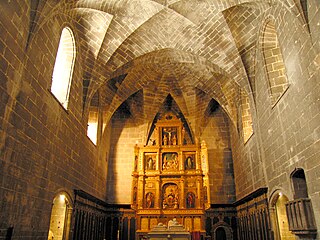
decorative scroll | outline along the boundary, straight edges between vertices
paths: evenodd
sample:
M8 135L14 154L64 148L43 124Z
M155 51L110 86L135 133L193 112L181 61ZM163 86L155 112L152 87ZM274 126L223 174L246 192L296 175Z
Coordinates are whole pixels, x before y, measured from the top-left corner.
M208 170L207 155L208 157L207 147L205 141L202 141L201 144L201 166L204 173L205 171L205 174Z
M136 204L137 200L137 189L136 185L133 189L133 204Z
M204 186L203 189L203 193L204 203L208 203L207 189L207 186Z

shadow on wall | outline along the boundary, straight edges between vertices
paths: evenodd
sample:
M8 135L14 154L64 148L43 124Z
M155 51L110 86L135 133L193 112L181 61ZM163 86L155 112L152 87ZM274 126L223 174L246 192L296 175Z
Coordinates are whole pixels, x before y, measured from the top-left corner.
M231 152L231 148L226 148L222 149L212 149L208 150L208 157L211 163L209 163L210 171L210 185L213 186L211 190L211 196L218 196L215 198L211 199L212 203L233 203L235 200L235 191L234 178L233 161Z
M108 165L107 188L106 186L107 191L106 195L108 199L105 200L109 203L116 203L119 199L117 188L120 188L119 181L125 179L124 171L128 171L128 169L121 167L117 167L117 164L120 164L121 158L126 157L126 161L130 161L131 157L127 157L129 152L132 152L132 164L134 161L134 150L133 145L131 146L127 138L121 136L123 132L128 126L132 128L135 124L132 116L126 103L123 103L114 114L111 119L110 152L109 156ZM133 169L129 169L130 175L127 175L131 177L131 173ZM125 188L131 188L131 181L130 184ZM123 143L122 148L120 145Z

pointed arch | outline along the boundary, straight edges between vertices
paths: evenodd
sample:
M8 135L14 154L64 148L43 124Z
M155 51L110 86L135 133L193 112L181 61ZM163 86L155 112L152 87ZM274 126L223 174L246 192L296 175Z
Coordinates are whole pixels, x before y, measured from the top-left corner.
M51 213L49 230L48 235L48 239L69 239L70 229L71 225L72 211L72 200L70 196L67 192L63 191L61 191L57 194L56 194L53 200L52 208Z
M272 105L274 106L288 88L289 84L286 74L286 70L281 50L279 42L275 24L274 24L273 20L269 19L266 23L262 35L262 50L266 72L268 81L269 89L271 100Z
M305 174L303 169L299 168L297 169L295 169L291 174L291 179L293 187L294 197L294 199L304 198L308 198L308 192L306 179Z
M284 192L279 189L277 189L271 194L270 201L270 218L275 238L276 239L283 239L294 240L295 238L294 234L292 234L289 230L289 224L286 209L286 204L289 200L287 196Z
M181 143L184 144L188 144L186 143L194 144L195 140L194 135L184 115L179 106L175 100L170 93L169 93L163 102L162 105L159 110L156 114L152 122L152 124L149 131L148 130L148 135L146 143L147 145L150 140L154 131L156 122L163 117L166 113L171 112L178 118L180 119L183 125L183 128L185 132L185 137L184 142Z

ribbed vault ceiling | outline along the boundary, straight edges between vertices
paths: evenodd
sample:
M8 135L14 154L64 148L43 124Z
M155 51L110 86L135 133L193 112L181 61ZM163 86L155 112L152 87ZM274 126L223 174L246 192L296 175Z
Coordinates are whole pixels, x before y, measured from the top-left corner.
M144 108L143 116L148 121L152 120L157 110L169 93L174 98L185 116L198 119L204 114L206 107L196 108L194 103L199 95L207 95L207 105L213 97L222 106L234 124L237 117L236 110L240 89L244 89L253 105L252 92L254 88L254 61L261 28L265 12L273 7L294 9L299 16L299 9L293 0L256 1L252 0L114 0L43 1L39 0L38 9L38 15L34 15L34 21L33 32L50 21L56 21L61 23L70 22L75 33L83 69L84 93L84 107L88 106L92 97L98 89L100 96L100 103L109 113L109 118L123 102L138 91L142 91L144 101L148 108Z

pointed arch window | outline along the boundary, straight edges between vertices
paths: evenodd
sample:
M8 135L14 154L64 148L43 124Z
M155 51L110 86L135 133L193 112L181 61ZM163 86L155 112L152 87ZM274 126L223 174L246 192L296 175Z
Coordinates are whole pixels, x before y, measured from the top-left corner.
M278 38L276 29L275 25L271 20L266 24L263 35L262 48L266 69L269 87L271 98L272 105L274 106L285 92L288 88L289 84L286 74L286 70Z
M76 50L74 36L72 31L69 27L65 27L62 31L58 49L55 62L52 79L51 92L63 106L66 110L68 107L70 89L73 71L76 54Z

